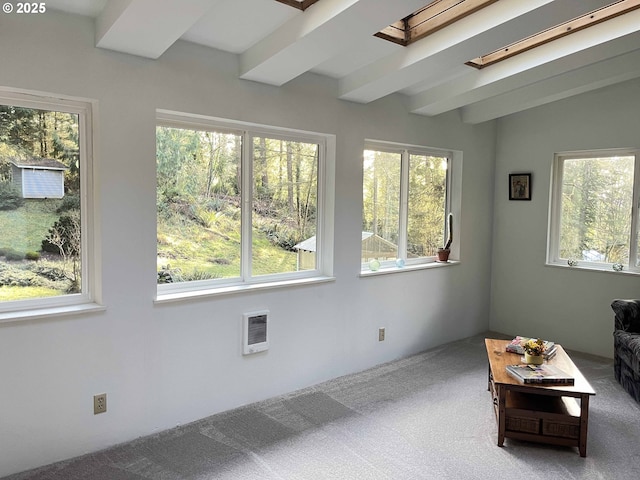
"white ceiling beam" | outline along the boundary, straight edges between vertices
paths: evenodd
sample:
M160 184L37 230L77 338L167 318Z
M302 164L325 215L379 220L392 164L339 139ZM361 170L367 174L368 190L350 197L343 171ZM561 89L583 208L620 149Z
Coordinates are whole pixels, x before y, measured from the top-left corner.
M244 52L290 19L299 14L299 10L273 0L219 0L215 7L203 15L180 39L239 55Z
M552 0L536 0L524 2L516 0L501 0L461 19L423 39L408 46L389 56L356 71L340 80L339 91L339 98L362 103L367 103L373 101L418 82L426 82L430 79L442 78L442 73L455 66L477 56L476 52L489 51L506 41L514 41L521 36L522 30L516 27L517 20L546 4L552 4Z
M604 4L609 0L569 1L532 0L524 2L520 0L501 0L411 45L400 51L363 68L341 79L339 97L343 99L364 103L370 102L418 83L441 83L443 79L443 72L453 69L469 60L552 26L560 20L583 14L590 7Z
M576 95L640 77L640 49L626 54L612 58L577 69L558 76L549 78L525 87L520 88L461 108L461 116L464 123L475 124L487 121L567 98Z
M96 20L96 46L103 48L153 59L157 59L204 14L217 3L217 0L109 0Z
M410 112L423 115L434 116L511 90L597 62L613 56L621 55L636 49L640 43L640 9L540 46L481 70L469 68L467 74L412 96L409 103Z
M240 78L280 86L337 55L346 48L352 48L360 42L360 38L366 38L399 19L405 17L424 5L424 0L323 0L314 4L242 54L240 58Z
M319 74L328 76L335 79L341 78L353 71L393 53L399 49L404 48L398 44L388 41L383 41L379 38L374 36L368 36L363 39L357 47L344 49L338 54L327 61L314 67L312 71Z

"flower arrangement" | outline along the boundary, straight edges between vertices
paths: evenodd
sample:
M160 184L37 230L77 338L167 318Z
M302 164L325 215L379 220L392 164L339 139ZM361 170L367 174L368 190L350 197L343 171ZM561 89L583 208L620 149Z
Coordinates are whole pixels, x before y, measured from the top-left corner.
M533 356L538 356L543 354L545 350L545 345L543 340L539 338L535 339L531 338L522 344L522 346L525 352L526 353Z

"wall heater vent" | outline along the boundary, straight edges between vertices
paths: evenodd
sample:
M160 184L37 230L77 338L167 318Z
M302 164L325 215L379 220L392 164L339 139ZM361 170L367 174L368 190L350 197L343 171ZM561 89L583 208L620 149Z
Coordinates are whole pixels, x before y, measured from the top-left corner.
M252 354L267 350L269 348L268 337L268 311L264 310L264 311L245 313L243 316L243 354L245 355Z

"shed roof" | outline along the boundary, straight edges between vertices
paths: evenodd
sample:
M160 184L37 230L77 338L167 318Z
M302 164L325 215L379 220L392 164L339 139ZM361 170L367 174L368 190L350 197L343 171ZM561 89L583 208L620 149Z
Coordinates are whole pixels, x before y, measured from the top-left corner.
M66 170L69 168L61 162L57 160L49 158L34 157L27 159L13 159L9 161L19 168L34 168L38 169L59 170Z
M370 238L377 241L382 243L386 246L391 248L383 249L383 251L393 251L398 248L396 245L370 232L362 231L362 242ZM293 248L297 250L301 250L311 252L316 252L316 237L315 235L295 245Z
M293 248L297 250L301 250L311 252L315 252L316 250L316 237L315 235L295 245Z

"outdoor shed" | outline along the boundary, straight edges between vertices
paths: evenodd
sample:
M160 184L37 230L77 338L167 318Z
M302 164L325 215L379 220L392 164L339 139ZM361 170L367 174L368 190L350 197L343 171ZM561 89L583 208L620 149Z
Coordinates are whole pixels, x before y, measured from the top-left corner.
M30 159L19 159L11 160L12 170L12 177L14 185L20 189L23 198L35 198L39 199L48 198L64 198L64 173L68 168L62 163L55 159L39 158L32 158Z
M384 260L395 259L397 256L397 245L394 244L377 235L370 232L362 232L362 258L367 261L373 259ZM298 253L298 270L307 270L315 268L316 237L313 236L299 243L293 247Z
M374 259L381 260L393 260L397 258L398 253L398 249L397 245L385 239L378 235L371 232L362 232L362 244L361 257L365 262Z

